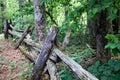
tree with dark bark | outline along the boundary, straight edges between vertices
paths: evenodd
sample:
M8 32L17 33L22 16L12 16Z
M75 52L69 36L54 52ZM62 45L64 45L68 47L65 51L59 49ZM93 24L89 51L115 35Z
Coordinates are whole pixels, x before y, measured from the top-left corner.
M8 38L8 32L7 34L8 30L7 25L7 20L4 14L2 14L2 21L4 29L4 35L5 39ZM1 11L4 12L6 8L6 4L3 2L1 4Z
M94 15L94 19L93 17L88 20L88 26L90 33L92 37L91 36L92 40L91 38L92 41L94 38L94 42L90 42L92 46L93 45L96 45L96 47L97 51L96 49L97 55L96 53L97 60L100 60L101 62L105 62L109 60L111 57L110 50L109 49L105 49L105 45L106 45L108 41L105 37L107 34L112 32L112 24L110 19L108 19L109 13L108 9L103 9L105 10L101 10L97 12L98 13ZM99 5L99 7L102 6L103 1L101 0L99 0L99 3L96 2L97 5ZM89 9L94 9L93 4L92 6L88 6Z
M104 10L100 12L97 17L96 24L96 28L97 26L96 31L96 41L97 55L97 59L103 62L105 62L109 60L111 56L110 51L109 49L105 49L105 46L107 43L108 42L106 38L105 39L106 33L107 35L110 31L111 26L110 28L111 24L111 22L107 19L108 15L108 11L106 10Z

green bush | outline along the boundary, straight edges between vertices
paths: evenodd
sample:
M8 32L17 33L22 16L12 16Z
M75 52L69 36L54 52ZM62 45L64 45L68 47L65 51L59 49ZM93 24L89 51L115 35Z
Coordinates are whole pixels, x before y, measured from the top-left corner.
M106 46L104 47L106 48L110 48L112 51L113 55L118 55L120 51L120 41L119 43L120 39L120 34L115 34L117 35L111 34L107 34L106 37L108 40L108 42Z
M109 60L108 63L104 64L101 64L100 61L95 61L97 62L93 65L89 67L88 68L88 69L90 72L101 80L120 80L120 76L119 78L120 74L120 60Z

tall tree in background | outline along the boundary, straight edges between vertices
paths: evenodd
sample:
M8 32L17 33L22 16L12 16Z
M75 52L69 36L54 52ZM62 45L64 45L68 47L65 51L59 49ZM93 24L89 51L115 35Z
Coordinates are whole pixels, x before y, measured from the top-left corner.
M103 61L101 62L105 62L110 59L111 56L110 51L109 49L105 49L105 45L106 45L108 41L107 40L105 37L108 33L112 32L111 29L112 31L111 27L112 27L111 21L108 19L109 13L107 9L104 9L97 12L97 9L96 12L95 11L96 6L93 5L95 5L100 6L97 8L101 9L99 8L102 7L103 1L101 0L97 1L99 2L95 1L97 2L94 1L92 2L96 2L92 5L88 6L88 9L94 10L94 14L95 13L97 14L93 17L95 18L90 18L88 21L88 26L90 30L92 38L93 38L97 39L94 41L96 41L95 45L96 43L96 50L97 54L96 55L98 60ZM92 0L88 0L90 1Z
M4 34L5 32L4 37L7 38L9 37L6 35L7 29L7 20L4 14L6 7L6 6L5 2L2 2L1 5L2 18L2 21L4 29Z
M107 19L108 15L109 15L107 10L105 9L106 10L102 10L98 15L98 17L96 21L96 28L97 26L96 31L96 41L97 53L97 57L100 61L105 62L109 59L110 59L110 50L109 49L105 49L105 45L107 44L107 39L105 38L106 34L107 34L111 31L109 31L111 27L111 22Z
M36 32L36 38L37 38L37 40L39 43L40 41L44 41L45 38L45 32L46 32L46 16L45 16L45 4L44 3L41 4L41 2L42 0L35 0L33 2L34 3L34 16L35 16L35 32ZM41 5L40 5L41 4Z

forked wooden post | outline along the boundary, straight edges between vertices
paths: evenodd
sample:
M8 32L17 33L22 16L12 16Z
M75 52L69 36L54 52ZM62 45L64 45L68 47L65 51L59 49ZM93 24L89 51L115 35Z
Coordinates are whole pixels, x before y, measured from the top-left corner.
M56 36L58 32L58 28L52 27L49 29L48 35L43 46L43 48L42 48L40 53L35 64L32 75L31 80L40 80L42 75L42 73L44 69L47 59L48 60L53 47L55 39L56 39Z

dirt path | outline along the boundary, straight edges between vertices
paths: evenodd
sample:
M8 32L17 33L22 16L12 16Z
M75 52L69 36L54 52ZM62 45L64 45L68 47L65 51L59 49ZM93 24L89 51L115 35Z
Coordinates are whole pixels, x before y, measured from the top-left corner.
M23 75L21 74L25 72L23 72L25 69L25 64L30 64L28 62L19 50L14 50L14 47L12 43L8 41L4 40L0 40L0 80L21 80L20 78L20 74ZM21 79L23 80L25 79Z

